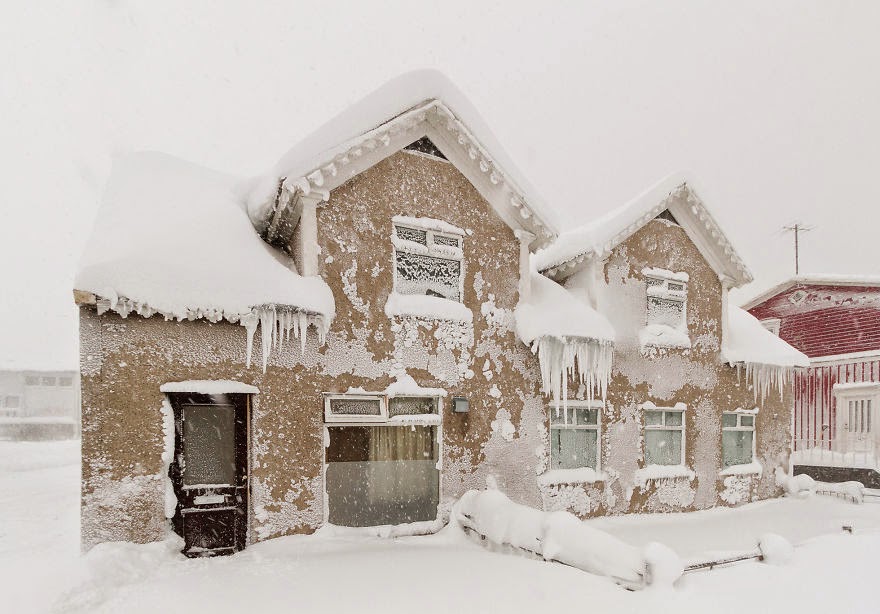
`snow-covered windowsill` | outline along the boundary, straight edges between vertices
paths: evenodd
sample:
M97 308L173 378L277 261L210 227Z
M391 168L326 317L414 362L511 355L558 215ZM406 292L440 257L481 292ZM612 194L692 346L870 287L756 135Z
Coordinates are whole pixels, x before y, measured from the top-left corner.
M732 465L721 471L719 475L722 476L733 476L756 475L759 477L762 475L763 469L762 465L758 461L753 461L750 463L744 464Z
M637 470L634 475L634 483L638 485L643 489L646 488L648 482L657 480L676 479L685 479L692 480L696 477L694 471L683 465L661 465L653 464Z
M548 486L564 484L590 484L606 480L608 476L603 472L588 467L583 468L561 469L550 470L538 476L537 479L539 486Z
M473 318L473 312L463 304L446 298L423 295L407 295L391 292L385 305L385 312L388 317L403 316L410 316L434 320L444 320L471 323Z
M672 327L664 324L650 324L639 330L639 341L642 349L651 348L664 348L687 349L691 349L691 342L687 332Z

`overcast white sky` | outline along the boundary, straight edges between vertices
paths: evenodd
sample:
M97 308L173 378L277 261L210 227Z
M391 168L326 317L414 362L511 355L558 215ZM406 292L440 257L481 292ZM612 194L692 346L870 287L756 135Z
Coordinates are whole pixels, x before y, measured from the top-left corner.
M815 226L802 240L801 272L880 273L880 117L880 2L826 1L553 3L547 2L253 2L105 2L4 2L0 12L0 154L2 160L0 244L0 365L76 366L77 323L71 293L75 268L114 155L149 148L242 176L265 172L286 149L351 103L401 72L430 66L444 71L467 95L520 168L563 219L578 225L624 202L674 170L691 170L705 190L704 198L755 275L757 281L738 296L741 300L793 273L792 239L778 230L796 219Z

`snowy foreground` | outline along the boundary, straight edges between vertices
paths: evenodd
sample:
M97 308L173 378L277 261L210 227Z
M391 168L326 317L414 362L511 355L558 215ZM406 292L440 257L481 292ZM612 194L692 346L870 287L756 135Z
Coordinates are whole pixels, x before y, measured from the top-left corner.
M384 613L585 611L702 613L711 612L878 612L880 605L871 590L880 562L880 504L855 505L831 498L783 499L736 508L684 514L606 518L588 522L638 547L657 540L673 548L688 563L753 549L759 535L774 531L798 545L790 562L779 566L754 562L685 575L672 590L627 591L609 581L568 567L485 550L454 530L434 536L382 539L326 532L310 537L296 536L262 542L233 557L190 561L177 554L173 542L146 545L104 544L80 559L78 555L78 442L19 444L0 442L0 598L3 612L334 612L375 611ZM854 526L853 536L840 532L843 524Z

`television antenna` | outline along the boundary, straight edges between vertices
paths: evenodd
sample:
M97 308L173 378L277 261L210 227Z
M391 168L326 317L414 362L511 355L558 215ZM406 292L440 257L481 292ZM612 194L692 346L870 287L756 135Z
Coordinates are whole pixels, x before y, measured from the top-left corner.
M795 222L791 225L783 226L783 232L792 232L794 235L795 261L795 275L799 276L799 237L800 233L809 231L814 229L816 227L806 225L800 222Z

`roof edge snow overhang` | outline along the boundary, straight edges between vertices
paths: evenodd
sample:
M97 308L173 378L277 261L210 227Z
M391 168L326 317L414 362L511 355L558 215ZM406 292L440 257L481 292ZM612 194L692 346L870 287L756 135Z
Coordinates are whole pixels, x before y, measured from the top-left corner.
M263 222L267 228L278 226L275 222L289 206L303 197L312 197L323 201L328 199L331 191L420 138L427 136L456 168L468 179L505 222L514 230L523 230L534 235L529 247L534 250L550 242L556 235L556 229L513 178L496 161L492 154L442 100L433 97L414 106L374 128L327 152L322 160L303 173L279 178L273 204L269 209L269 219Z
M742 305L743 309L749 310L797 286L826 286L849 287L875 287L880 288L880 276L836 275L800 275L779 283L749 300Z
M753 276L693 187L694 180L682 175L673 175L648 192L654 193L658 187L668 186L669 190L665 196L639 210L640 214L623 226L604 245L587 247L577 255L543 267L540 272L554 279L564 279L585 267L590 261L605 259L612 250L666 210L670 211L722 282L729 288L739 287L753 281Z

